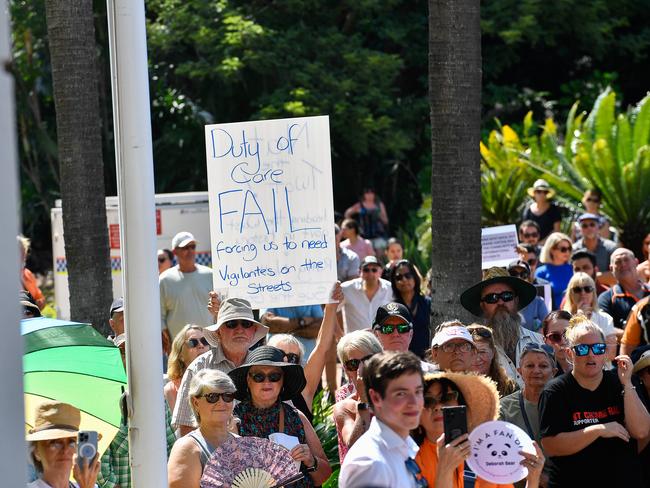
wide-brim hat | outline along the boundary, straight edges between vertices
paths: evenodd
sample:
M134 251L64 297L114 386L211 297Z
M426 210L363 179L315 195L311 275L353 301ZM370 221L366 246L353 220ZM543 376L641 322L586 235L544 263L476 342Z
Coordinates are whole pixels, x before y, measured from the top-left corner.
M506 270L502 268L494 267L485 271L483 280L464 291L460 297L461 304L466 310L479 317L484 315L480 305L481 294L484 288L492 284L499 283L503 283L509 285L517 295L518 299L518 310L521 310L533 301L537 294L535 286L528 282L520 278L510 276Z
M256 331L251 345L256 343L266 336L270 329L256 320L255 320L250 302L244 299L238 298L226 298L221 304L219 308L218 318L216 323L204 328L205 335L206 339L212 347L218 347L220 341L218 337L217 332L224 323L233 320L247 320L254 323L256 327Z
M635 374L650 366L650 345L646 345L641 348L639 348L632 353L631 357L634 362L633 373ZM637 355L636 360L634 359Z
M543 190L547 192L547 198L550 199L555 195L555 191L552 189L547 181L543 179L539 179L534 182L533 186L527 189L527 192L530 197L534 197L535 190Z
M467 422L469 432L481 424L488 421L496 420L499 412L499 394L495 383L489 378L483 375L472 373L437 372L424 375L425 391L427 388L427 384L431 381L444 378L454 383L458 388L465 400L467 409Z
M26 441L36 441L49 440L72 437L76 437L78 433L81 420L81 414L79 409L67 403L52 401L46 401L37 406L35 415L34 426L28 432L26 436Z
M235 399L242 401L249 398L249 390L247 382L248 372L252 366L272 366L281 368L283 372L283 387L279 396L281 400L289 400L302 392L306 385L306 380L302 366L298 364L284 362L284 352L281 350L272 346L262 346L250 352L247 362L241 366L230 371L228 374L236 386Z

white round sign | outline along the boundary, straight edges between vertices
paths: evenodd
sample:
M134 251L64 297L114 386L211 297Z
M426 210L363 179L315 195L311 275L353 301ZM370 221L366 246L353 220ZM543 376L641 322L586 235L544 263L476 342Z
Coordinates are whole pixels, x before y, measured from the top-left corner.
M481 424L470 433L469 438L471 449L471 453L467 463L477 476L490 482L500 484L507 484L519 481L528 476L528 470L519 463L523 458L518 452L523 451L536 454L535 448L530 438L524 430L513 424L501 421L492 421Z

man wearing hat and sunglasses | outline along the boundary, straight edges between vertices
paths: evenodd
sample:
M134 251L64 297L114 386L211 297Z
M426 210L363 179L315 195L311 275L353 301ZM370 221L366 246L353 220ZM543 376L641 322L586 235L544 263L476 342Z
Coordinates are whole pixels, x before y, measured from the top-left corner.
M463 292L460 298L462 306L473 314L483 319L484 324L492 328L494 332L494 338L497 348L500 365L504 368L509 377L517 381L520 387L523 387L523 381L517 370L521 353L524 346L529 343L543 344L543 339L541 335L527 329L522 325L523 319L519 311L532 302L536 295L536 289L532 284L517 277L510 276L504 268L493 267L485 271L483 280Z
M245 363L248 359L250 347L265 337L269 329L254 319L253 311L250 304L247 300L238 298L228 298L219 303L217 323L204 328L205 336L210 345L211 349L194 360L186 370L180 385L172 421L173 428L178 428L183 436L197 427L194 416L189 404L189 389L192 378L199 371L206 368L215 369L227 373Z

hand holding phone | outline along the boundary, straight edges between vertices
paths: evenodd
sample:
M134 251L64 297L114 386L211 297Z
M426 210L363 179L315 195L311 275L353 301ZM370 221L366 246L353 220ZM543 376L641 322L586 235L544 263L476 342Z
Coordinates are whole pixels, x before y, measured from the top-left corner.
M466 406L452 406L442 408L445 439L445 443L448 444L464 434L467 434L468 430L467 427Z
M90 466L92 463L97 453L97 449L98 435L96 431L81 431L78 433L77 448L77 462L82 469L84 465Z

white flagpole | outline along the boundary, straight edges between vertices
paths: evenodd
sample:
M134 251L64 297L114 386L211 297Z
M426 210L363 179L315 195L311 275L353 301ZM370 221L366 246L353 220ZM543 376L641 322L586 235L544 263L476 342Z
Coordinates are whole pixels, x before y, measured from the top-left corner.
M132 487L139 488L167 486L165 421L163 400L161 331L156 251L155 200L144 1L140 0L107 0L116 154L117 180L121 236L122 274L125 303L125 316L128 380L131 409L129 419L129 445Z

